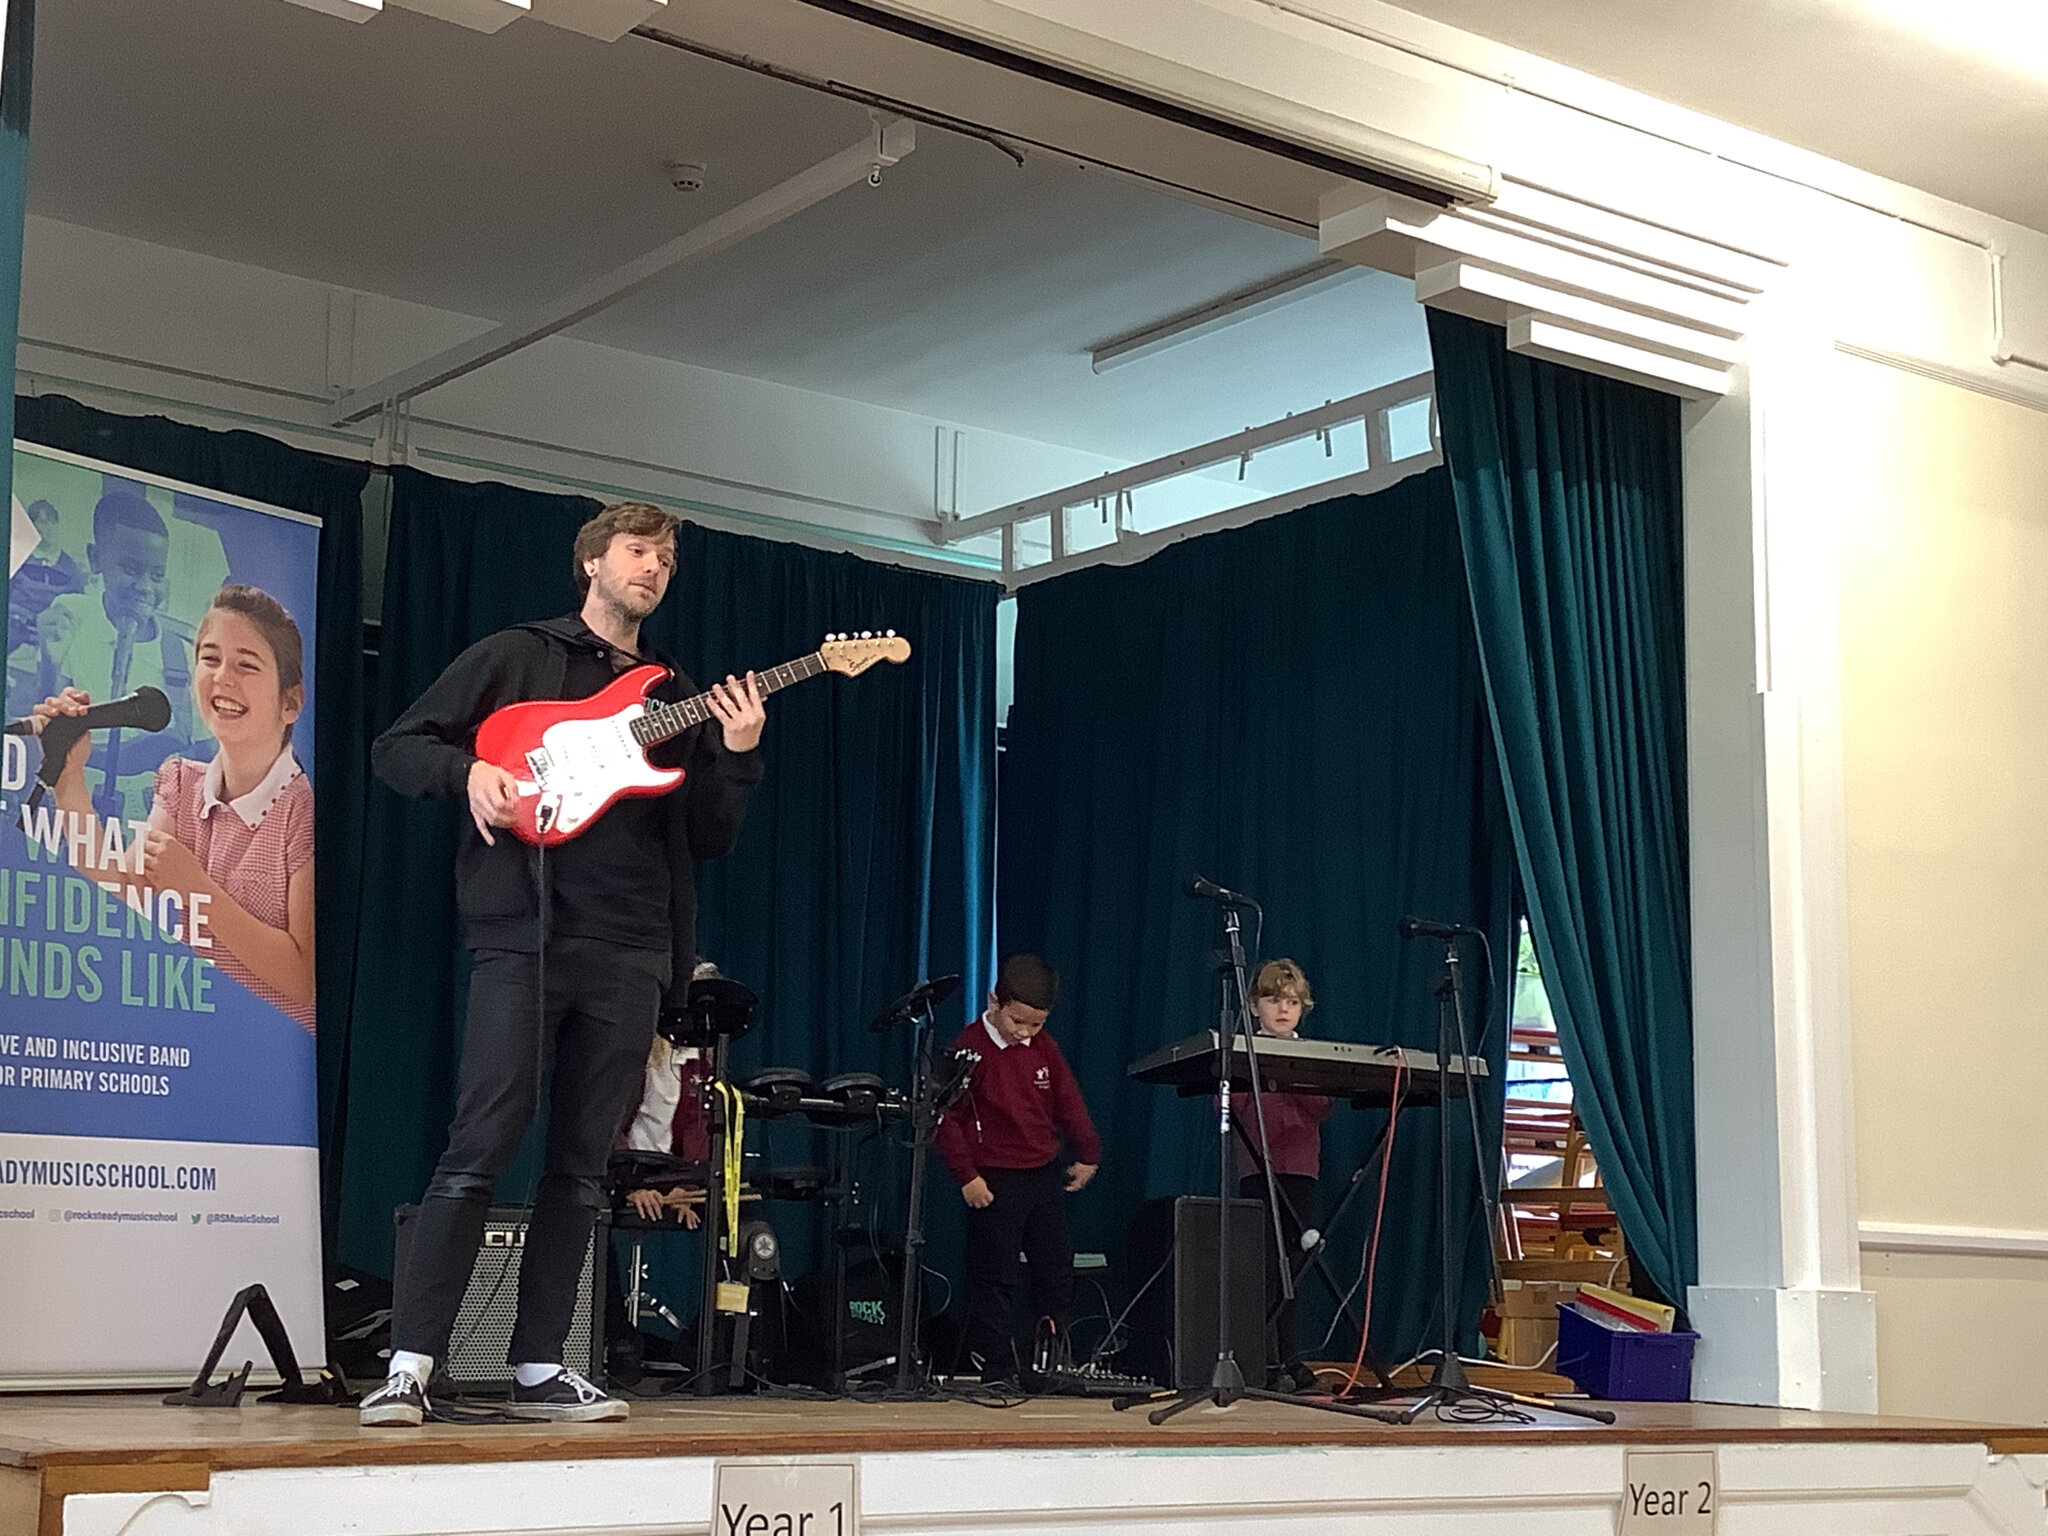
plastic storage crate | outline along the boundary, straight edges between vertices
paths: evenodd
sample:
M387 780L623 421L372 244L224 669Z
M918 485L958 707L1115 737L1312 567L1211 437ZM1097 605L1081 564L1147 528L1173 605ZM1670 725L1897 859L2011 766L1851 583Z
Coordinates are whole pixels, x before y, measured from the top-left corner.
M1689 1401L1691 1362L1698 1335L1692 1331L1654 1332L1609 1329L1586 1317L1569 1303L1558 1305L1559 1335L1556 1369L1591 1397L1612 1400L1657 1401Z

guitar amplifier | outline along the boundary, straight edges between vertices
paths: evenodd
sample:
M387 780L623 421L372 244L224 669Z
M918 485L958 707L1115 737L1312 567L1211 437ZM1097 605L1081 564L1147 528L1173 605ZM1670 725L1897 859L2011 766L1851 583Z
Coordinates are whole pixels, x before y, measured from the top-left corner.
M490 1209L451 1337L447 1361L437 1364L462 1392L510 1393L513 1373L506 1357L516 1317L521 1259L531 1211L527 1207L495 1206ZM583 1260L573 1320L563 1350L563 1364L602 1386L604 1355L604 1296L610 1232L609 1213L602 1211ZM396 1207L395 1273L403 1275L418 1206Z

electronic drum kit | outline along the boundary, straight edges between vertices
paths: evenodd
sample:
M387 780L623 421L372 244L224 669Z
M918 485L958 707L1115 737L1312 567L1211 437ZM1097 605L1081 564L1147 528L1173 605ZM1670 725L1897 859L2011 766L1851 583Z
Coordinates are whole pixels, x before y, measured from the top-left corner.
M735 1388L743 1382L746 1313L736 1301L735 1284L769 1277L740 1262L747 1232L764 1223L744 1222L737 1233L728 1229L725 1183L739 1160L726 1158L726 1136L753 1120L774 1121L799 1117L823 1131L849 1132L908 1122L913 1150L906 1251L921 1248L923 1163L939 1117L966 1091L979 1054L934 1048L935 1009L957 991L961 977L949 974L921 982L878 1013L868 1026L876 1034L913 1026L912 1083L908 1088L893 1086L873 1072L848 1070L817 1080L805 1068L783 1065L763 1066L735 1077L728 1062L732 1044L754 1029L760 1010L756 993L731 977L709 976L692 980L682 1006L663 1011L656 1029L672 1044L705 1052L710 1069L701 1089L712 1135L708 1167L653 1153L616 1153L613 1168L620 1184L654 1186L679 1179L706 1187L704 1315L735 1314L730 1379ZM838 1204L853 1198L849 1156L839 1155L834 1175L813 1167L772 1168L748 1178L739 1196L746 1200L812 1200ZM716 1367L713 1329L699 1329L696 1381L702 1391L726 1374ZM899 1385L906 1383L916 1349L912 1316L904 1317L905 1343L897 1363ZM832 1374L836 1386L845 1376L835 1347ZM905 1263L906 1294L916 1281L916 1265ZM915 1298L907 1294L904 1307L914 1313Z

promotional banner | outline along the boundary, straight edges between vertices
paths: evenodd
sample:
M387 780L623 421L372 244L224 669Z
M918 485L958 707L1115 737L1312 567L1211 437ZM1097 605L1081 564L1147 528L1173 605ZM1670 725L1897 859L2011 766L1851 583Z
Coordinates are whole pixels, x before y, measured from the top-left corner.
M275 1300L304 1362L323 1360L315 1079L312 674L319 522L31 445L15 444L0 798L0 1297L0 1386L175 1381L193 1374L235 1292L260 1281ZM246 1324L228 1360L264 1357Z

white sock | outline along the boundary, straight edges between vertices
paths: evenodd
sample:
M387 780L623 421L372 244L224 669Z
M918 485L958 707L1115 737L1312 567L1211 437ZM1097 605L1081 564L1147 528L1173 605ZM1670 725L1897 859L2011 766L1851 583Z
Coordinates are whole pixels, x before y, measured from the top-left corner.
M414 1352L393 1350L389 1358L388 1376L396 1376L402 1372L410 1374L423 1385L430 1379L435 1361L435 1357Z
M539 1386L562 1372L562 1367L556 1363L520 1363L515 1368L515 1375L518 1385L525 1387Z

